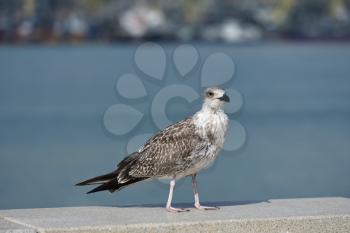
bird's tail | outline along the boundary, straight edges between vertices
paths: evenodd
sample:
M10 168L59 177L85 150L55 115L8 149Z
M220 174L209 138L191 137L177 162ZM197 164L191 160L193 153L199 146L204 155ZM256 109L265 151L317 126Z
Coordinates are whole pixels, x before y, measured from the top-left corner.
M91 185L98 184L102 184L109 181L114 178L117 177L117 170L114 171L110 173L99 176L92 178L89 179L76 184L78 186Z
M128 174L132 165L137 157L138 153L136 152L124 158L118 165L118 167L115 171L83 181L75 185L80 186L97 184L101 184L87 193L92 193L107 190L111 192L118 191L124 187L129 185L143 180L148 179L148 177L133 177Z

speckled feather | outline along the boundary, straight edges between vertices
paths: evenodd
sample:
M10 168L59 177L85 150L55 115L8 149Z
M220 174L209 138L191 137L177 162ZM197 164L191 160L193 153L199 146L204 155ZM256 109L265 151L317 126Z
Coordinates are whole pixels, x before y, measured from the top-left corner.
M201 138L198 134L195 134L195 126L191 117L170 126L161 131L146 142L146 144L138 151L139 155L135 164L130 170L129 174L134 177L171 177L183 172L188 168L197 154L197 151L205 150L208 143L205 138Z
M146 144L137 152L139 153L134 164L130 169L128 174L133 177L152 177L169 178L173 177L178 178L195 173L202 169L206 168L215 158L218 152L222 148L224 138L227 128L227 116L221 110L211 114L205 119L202 115L208 114L205 110L199 112L193 116L170 126L161 131L146 142ZM220 127L217 125L223 125Z

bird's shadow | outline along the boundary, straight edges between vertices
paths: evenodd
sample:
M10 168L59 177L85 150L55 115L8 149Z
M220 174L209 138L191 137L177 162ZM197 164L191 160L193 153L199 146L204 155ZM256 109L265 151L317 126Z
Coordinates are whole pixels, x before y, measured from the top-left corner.
M203 202L200 204L207 206L225 207L230 206L237 206L253 204L262 203L270 203L270 201L268 200L253 200L249 201L229 201L209 202ZM120 205L109 205L109 207L128 208L163 208L165 205L165 203L161 204L140 204ZM174 203L174 207L180 206L184 208L191 208L193 207L193 203Z

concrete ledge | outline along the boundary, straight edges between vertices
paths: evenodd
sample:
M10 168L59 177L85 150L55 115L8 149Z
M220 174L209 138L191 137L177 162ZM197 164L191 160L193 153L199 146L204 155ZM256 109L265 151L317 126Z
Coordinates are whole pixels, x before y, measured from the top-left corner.
M198 211L193 209L189 212L175 214L166 212L163 208L158 206L140 207L78 207L33 209L0 210L0 232L26 232L42 232L51 233L72 232L76 233L85 232L164 232L250 232L305 232L309 233L318 232L350 232L350 198L308 198L306 199L290 199L272 200L265 202L224 203L219 211Z
M14 232L21 233L19 232L26 233L34 233L37 232L33 229L25 226L21 224L17 224L13 222L5 220L5 219L0 218L0 233L16 233Z

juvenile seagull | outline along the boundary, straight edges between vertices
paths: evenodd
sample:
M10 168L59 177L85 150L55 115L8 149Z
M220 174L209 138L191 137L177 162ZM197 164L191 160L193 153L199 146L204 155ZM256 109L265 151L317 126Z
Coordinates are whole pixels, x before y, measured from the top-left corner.
M207 207L200 204L198 191L197 189L196 174L203 169L207 168L215 159L223 146L226 132L228 127L228 118L223 109L225 102L229 102L229 98L225 93L225 91L217 87L210 87L205 90L202 108L192 116L167 127L159 132L147 141L146 144L137 151L129 155L118 164L116 170L110 173L100 176L92 178L77 184L82 185L101 184L87 193L92 193L107 190L111 192L118 191L124 187L137 182L157 178L163 178L170 179L170 189L168 199L166 205L166 209L171 212L179 212L186 211L185 209L172 207L172 198L176 180L188 176L192 176L192 184L195 201L194 205L196 209L205 210L217 209L214 207Z

